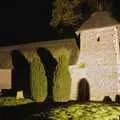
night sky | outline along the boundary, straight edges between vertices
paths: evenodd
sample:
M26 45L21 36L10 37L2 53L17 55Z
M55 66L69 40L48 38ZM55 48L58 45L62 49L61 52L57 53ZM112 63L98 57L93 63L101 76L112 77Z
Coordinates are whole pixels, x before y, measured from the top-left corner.
M5 2L1 2L0 5L0 45L3 46L1 45L13 44L22 43L26 41L33 41L37 40L40 41L49 40L51 36L53 36L51 28L49 26L50 16L50 12L52 4L53 3L49 1L51 0L40 0L40 4L38 1L22 0L18 1L13 0L11 3L11 0L7 1L3 0ZM114 2L111 0L113 7L112 12L113 10L114 15L119 18L119 12L120 0L114 0Z
M38 39L40 40L47 39L49 38L44 38L45 35L49 33L48 27L49 19L49 12L50 2L49 4L44 1L46 0L40 0L41 4L37 1L38 2L26 0L22 0L18 2L14 1L15 3L14 5L13 3L9 4L2 3L3 5L0 9L0 20L1 18L0 25L0 42L1 46L3 44L22 42L26 40L27 41L31 39Z

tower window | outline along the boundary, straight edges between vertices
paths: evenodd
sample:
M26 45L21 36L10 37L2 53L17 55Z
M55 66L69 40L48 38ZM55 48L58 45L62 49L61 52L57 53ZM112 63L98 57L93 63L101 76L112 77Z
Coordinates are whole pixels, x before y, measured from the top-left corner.
M100 37L98 37L97 42L100 42Z

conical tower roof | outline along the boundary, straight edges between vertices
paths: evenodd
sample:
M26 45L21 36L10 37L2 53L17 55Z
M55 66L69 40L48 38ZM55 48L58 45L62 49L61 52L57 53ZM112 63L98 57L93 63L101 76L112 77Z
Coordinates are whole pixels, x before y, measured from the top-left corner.
M93 13L87 21L81 25L81 26L77 31L87 30L90 29L94 29L106 27L117 25L120 23L115 19L112 17L111 17L110 13L106 12L95 12L97 13Z

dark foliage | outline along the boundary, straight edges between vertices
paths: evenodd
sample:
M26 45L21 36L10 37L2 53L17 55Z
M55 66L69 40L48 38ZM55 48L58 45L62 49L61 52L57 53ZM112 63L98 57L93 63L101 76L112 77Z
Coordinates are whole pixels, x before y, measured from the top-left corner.
M53 94L52 93L53 81L54 73L57 63L56 59L55 59L49 50L44 48L39 48L37 51L38 54L43 64L45 69L46 75L48 82L48 92L47 101L52 101Z
M105 96L103 100L103 102L107 103L111 103L112 101L110 97L109 96Z
M11 54L12 58L12 63L13 67L12 74L12 88L9 90L3 90L2 93L3 91L3 96L16 96L16 92L19 90L23 90L24 95L25 97L29 97L30 95L30 86L29 88L30 84L30 76L29 78L30 74L30 67L29 63L22 53L18 50L13 50Z

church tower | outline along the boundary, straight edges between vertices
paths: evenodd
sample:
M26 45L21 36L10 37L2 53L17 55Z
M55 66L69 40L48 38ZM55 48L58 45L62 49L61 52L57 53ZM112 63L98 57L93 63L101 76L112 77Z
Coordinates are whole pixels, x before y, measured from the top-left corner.
M90 89L90 100L96 101L100 101L104 100L105 97L108 96L114 101L117 94L120 94L120 77L118 77L120 74L120 69L119 71L120 65L120 51L119 47L120 33L120 26L119 22L115 19L111 17L111 15L107 12L103 12L104 8L104 0L96 0L96 4L99 9L100 10L95 13L94 12L91 16L76 32L77 35L80 35L80 51L79 58L77 62L78 67L79 65L84 63L85 64L86 74L86 80L88 81Z

